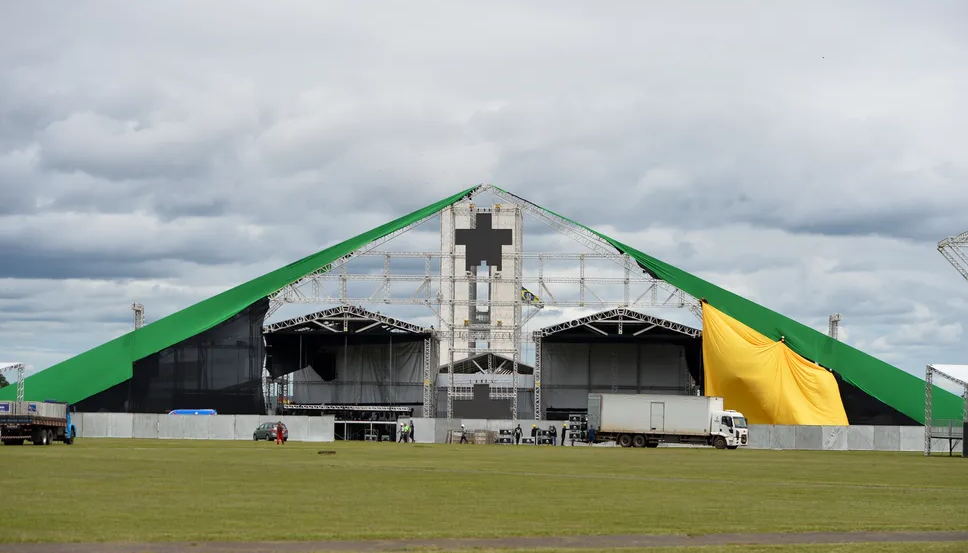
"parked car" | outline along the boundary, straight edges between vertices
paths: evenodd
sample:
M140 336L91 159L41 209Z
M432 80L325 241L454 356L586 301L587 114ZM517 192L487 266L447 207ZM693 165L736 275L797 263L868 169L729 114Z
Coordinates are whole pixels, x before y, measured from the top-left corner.
M284 423L276 422L271 422L267 423L264 423L257 427L253 434L254 441L264 440L269 441L276 441L276 429L279 424L282 424L283 430L283 442L288 441L288 429Z

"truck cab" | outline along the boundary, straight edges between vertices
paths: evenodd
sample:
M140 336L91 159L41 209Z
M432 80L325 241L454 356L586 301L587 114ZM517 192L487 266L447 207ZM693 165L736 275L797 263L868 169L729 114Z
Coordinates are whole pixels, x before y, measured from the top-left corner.
M722 440L713 439L713 445L720 449L724 448L735 449L740 446L746 446L749 440L748 433L748 424L743 414L734 410L725 410L712 412L710 427L711 435L726 438Z

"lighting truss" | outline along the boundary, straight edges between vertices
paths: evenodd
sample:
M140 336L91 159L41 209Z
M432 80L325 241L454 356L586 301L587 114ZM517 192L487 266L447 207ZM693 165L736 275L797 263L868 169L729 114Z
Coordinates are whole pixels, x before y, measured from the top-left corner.
M16 401L20 402L24 402L24 377L26 366L24 363L16 362L18 363L0 363L0 374L9 371L16 371L17 375L17 382L16 384L17 388Z
M427 273L423 275L389 275L389 263L384 263L384 274L351 274L344 272L333 274L320 274L302 283L313 285L305 293L292 286L281 299L287 303L332 304L348 304L355 305L379 303L390 305L475 305L516 306L520 301L493 301L470 299L449 299L433 293L432 287L446 282L463 283L514 283L523 288L534 287L542 297L540 304L544 306L551 305L562 307L597 307L682 308L695 304L690 296L660 280L648 276L604 277L584 277L585 267L581 257L581 276L546 276L542 267L540 275L531 277L509 278L501 275L476 277L467 275L452 277ZM346 285L350 282L377 282L381 284L369 297L348 297ZM548 284L578 284L578 300L557 300L549 288ZM623 285L624 295L622 299L604 299L591 288L591 284L608 285ZM393 283L418 283L422 285L408 297L393 297L391 287ZM629 296L631 284L647 284L647 288L634 300ZM327 284L337 283L339 287L338 295L326 294ZM554 254L538 254L537 259L553 258ZM392 254L386 253L385 258L393 258Z
M267 334L309 323L313 324L319 327L337 333L346 331L341 326L344 321L371 321L375 324L381 324L415 334L433 334L433 329L426 328L350 305L341 305L339 306L264 326L263 333ZM370 327L365 327L356 332L364 331Z
M701 336L702 331L682 324L640 313L622 307L590 315L577 319L553 325L532 332L536 355L534 366L534 420L540 420L542 407L541 390L541 351L544 338L569 329L583 326L604 335L610 334L597 327L603 325L616 325L614 335L624 335L624 325L633 323L637 325L645 324L650 325L633 333L633 337L658 327L674 331L695 338ZM613 378L615 368L613 358Z
M965 429L968 428L968 381L960 379L939 369L932 365L927 365L925 377L925 421L924 456L930 456L932 447L932 438L949 439L949 456L954 446L954 442L960 439L964 447ZM948 427L938 427L933 424L933 405L932 400L935 376L939 376L963 388L963 393L962 397L964 401L961 425L960 429L952 425L953 421L948 421ZM963 453L964 457L968 455Z
M938 244L938 250L955 268L966 279L968 279L968 253L965 252L968 247L968 231L959 235L943 239Z
M636 335L657 327L661 327L693 337L701 337L702 331L682 324L662 319L623 308L617 308L609 311L594 314L570 321L553 325L534 331L533 336L542 338L569 329L581 326L589 326L593 323L602 324L613 324L618 325L616 334L623 334L623 323L643 323L652 325L644 329L637 331ZM595 327L590 327L596 331Z

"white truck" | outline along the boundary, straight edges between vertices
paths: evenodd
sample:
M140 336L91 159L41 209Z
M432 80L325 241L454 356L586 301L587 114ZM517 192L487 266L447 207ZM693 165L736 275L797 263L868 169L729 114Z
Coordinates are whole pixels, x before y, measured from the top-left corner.
M613 441L623 447L656 447L661 443L707 445L722 449L734 449L748 444L748 424L742 413L724 409L723 398L718 397L638 394L615 394L593 393L588 396L588 424L590 436L595 443Z

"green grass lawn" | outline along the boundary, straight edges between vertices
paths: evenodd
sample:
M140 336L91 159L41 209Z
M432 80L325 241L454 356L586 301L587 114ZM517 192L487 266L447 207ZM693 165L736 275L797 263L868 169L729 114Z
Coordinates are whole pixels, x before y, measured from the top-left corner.
M129 440L81 440L75 445L1 447L0 541L147 541L333 539L421 537L491 537L516 535L706 533L886 530L968 530L968 459L942 457L927 459L916 453L758 451L754 450L577 448L344 443L328 444ZM320 449L336 450L333 456L317 455Z

